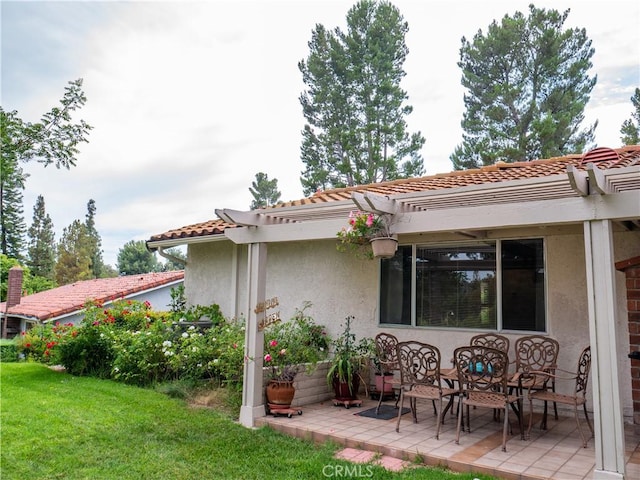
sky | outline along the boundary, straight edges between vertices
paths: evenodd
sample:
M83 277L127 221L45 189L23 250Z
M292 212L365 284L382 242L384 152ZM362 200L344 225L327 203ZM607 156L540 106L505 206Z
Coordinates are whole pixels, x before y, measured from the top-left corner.
M299 178L304 167L300 157L301 132L305 123L298 97L305 89L297 64L309 55L308 43L316 24L345 30L347 11L357 2L308 0L152 1L1 1L1 106L7 111L16 110L24 121L36 122L61 99L68 82L82 77L87 104L73 115L93 126L88 143L81 144L76 168L58 170L33 162L22 165L29 176L24 194L24 216L27 227L31 224L36 197L42 195L59 240L63 229L77 219L84 220L89 199L96 201L96 229L101 236L104 262L115 267L119 250L130 240L144 240L168 230L213 219L217 208L248 210L253 198L248 189L259 171L277 179L282 201L304 198ZM485 33L491 22L519 11L527 14L529 1L392 0L410 27L405 40L409 50L402 86L414 111L407 118L409 132L420 131L427 141L421 151L427 175L452 171L449 157L462 138L460 123L464 111L459 54L462 36L471 40L479 29ZM620 126L632 113L631 95L640 84L640 1L553 0L533 2L538 8L571 9L565 28L585 28L595 50L591 73L599 78L585 113L585 127L597 120L596 139L597 146L620 147Z

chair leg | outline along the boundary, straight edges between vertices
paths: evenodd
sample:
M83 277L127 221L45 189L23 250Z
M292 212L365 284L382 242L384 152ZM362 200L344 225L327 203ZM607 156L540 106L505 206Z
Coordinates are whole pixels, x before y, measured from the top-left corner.
M463 405L462 399L461 398L458 404L458 416L457 427L455 444L459 444L460 431L461 431L462 424L463 410L464 406Z
M592 423L590 422L587 410L586 403L583 403L583 408L586 421L591 433L591 438L595 437L594 436L594 432Z
M547 430L547 425L548 407L548 403L545 399L544 403L543 418L541 425L541 429L543 430Z
M441 418L443 410L443 408L442 397L440 397L439 403L439 407L437 416L436 439L439 440L439 436L441 425ZM434 406L435 404L435 399L434 401Z
M521 440L525 440L524 424L523 419L523 414L524 416L523 409L524 407L522 398L519 398L517 402L518 404L518 411L517 413L519 425L521 436Z
M468 403L466 406L467 428L467 432L469 433L471 432L470 421L470 409ZM475 406L474 407L475 409Z
M410 404L412 412L413 417L413 421L414 423L418 423L417 418L417 400L414 396L413 398L410 398Z
M379 398L378 403L376 409L376 415L378 415L382 402L384 395L384 384L385 386L384 379L384 374L382 377L382 388L380 392L379 393Z
M533 407L533 403L531 397L529 400L530 407L529 418L529 422L526 436L530 439L530 432L532 427Z
M579 432L581 438L583 442L583 448L587 448L587 440L586 440L579 421L577 405L574 405L574 412L577 428Z
M401 419L404 402L404 391L405 390L401 389L400 396L399 400L401 404L401 408L399 409L398 414L396 426L396 432L399 432L399 428Z
M508 421L508 404L504 409L504 419L503 430L502 451L506 453L506 445L508 429L509 424Z

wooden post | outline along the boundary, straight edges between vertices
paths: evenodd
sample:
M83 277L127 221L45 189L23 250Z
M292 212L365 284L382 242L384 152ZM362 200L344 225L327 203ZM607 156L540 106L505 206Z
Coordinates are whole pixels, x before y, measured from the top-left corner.
M592 355L592 373L595 444L595 462L594 479L625 479L625 456L624 425L617 364L616 325L617 314L612 224L610 220L584 221L585 256L590 340Z
M265 408L263 402L263 368L264 334L259 327L264 320L265 310L258 305L265 305L267 243L253 243L248 245L248 301L245 340L245 355L243 385L242 402L239 419L241 424L248 427L254 427L256 418L265 416Z

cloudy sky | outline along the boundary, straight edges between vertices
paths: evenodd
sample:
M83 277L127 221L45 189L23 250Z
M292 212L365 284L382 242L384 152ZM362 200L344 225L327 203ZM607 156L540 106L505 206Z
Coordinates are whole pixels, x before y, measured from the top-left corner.
M96 225L103 241L105 263L116 265L118 250L129 240L143 240L167 230L215 218L214 208L248 209L253 197L248 190L258 171L276 179L284 201L303 198L299 179L303 166L298 153L304 120L298 98L304 87L297 63L308 55L308 42L315 24L344 28L346 13L355 1L272 0L100 2L0 1L2 74L1 105L6 110L17 110L22 120L35 122L61 98L68 81L83 77L87 104L75 115L91 124L90 143L82 145L77 166L68 171L27 163L28 180L24 197L24 218L30 226L36 196L43 195L59 239L63 228L85 216L88 199L96 200ZM409 131L420 130L427 140L422 152L427 175L453 170L448 157L461 139L463 96L458 65L460 41L515 10L527 13L529 1L393 0L411 28L405 40L410 52L404 67L407 73L403 86L415 111L408 117ZM585 27L595 49L593 73L599 77L585 116L588 123L599 120L596 136L598 146L620 147L620 126L632 113L630 98L640 83L640 1L555 0L534 2L536 6L571 10L565 27Z

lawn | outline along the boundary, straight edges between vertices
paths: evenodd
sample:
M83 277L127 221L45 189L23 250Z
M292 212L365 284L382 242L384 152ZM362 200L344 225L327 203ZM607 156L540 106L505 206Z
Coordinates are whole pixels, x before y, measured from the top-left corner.
M268 428L248 429L234 422L228 415L212 409L193 407L183 400L175 399L154 390L129 386L106 380L68 375L35 363L0 363L0 430L1 452L0 476L3 480L16 479L170 479L309 479L338 478L336 465L351 465L333 457L339 446L331 444L318 445L285 436ZM361 470L347 470L372 479L488 479L492 477L470 474L457 474L422 467L399 473L389 472L379 467Z

